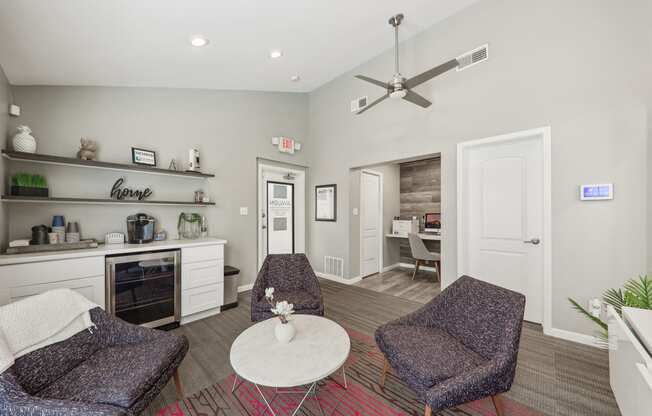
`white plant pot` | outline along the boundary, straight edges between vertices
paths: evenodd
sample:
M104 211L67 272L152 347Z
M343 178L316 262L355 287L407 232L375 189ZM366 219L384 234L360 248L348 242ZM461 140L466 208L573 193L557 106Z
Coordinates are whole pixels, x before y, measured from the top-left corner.
M293 322L289 322L285 324L279 321L275 327L275 336L278 341L282 344L286 344L290 342L294 337L296 333L296 329L292 323Z

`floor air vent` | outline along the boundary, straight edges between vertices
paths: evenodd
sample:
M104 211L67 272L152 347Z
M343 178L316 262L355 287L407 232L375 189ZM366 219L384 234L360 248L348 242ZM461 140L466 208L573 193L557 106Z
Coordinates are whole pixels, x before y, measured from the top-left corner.
M342 278L343 278L343 258L334 257L330 256L324 256L324 273Z
M457 71L461 71L488 59L488 44L485 44L456 58L459 62L459 66L457 67Z

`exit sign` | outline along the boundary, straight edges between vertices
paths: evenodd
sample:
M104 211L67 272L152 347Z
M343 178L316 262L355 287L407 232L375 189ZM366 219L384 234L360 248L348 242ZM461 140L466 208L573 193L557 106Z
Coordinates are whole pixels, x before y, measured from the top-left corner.
M293 154L297 151L301 150L301 143L294 140L294 139L287 137L272 137L272 144L278 147L278 151L285 153Z

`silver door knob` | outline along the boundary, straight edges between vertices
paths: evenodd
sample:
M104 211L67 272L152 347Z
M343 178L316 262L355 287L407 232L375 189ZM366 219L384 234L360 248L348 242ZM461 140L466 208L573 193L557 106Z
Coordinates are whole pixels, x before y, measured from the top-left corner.
M524 243L529 244L538 245L540 243L540 239L536 238L532 238L531 240L525 240Z

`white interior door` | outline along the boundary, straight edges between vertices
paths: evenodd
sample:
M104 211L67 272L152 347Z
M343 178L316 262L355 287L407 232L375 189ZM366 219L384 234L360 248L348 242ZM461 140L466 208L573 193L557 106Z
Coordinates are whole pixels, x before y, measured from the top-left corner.
M382 197L381 194L381 175L363 171L361 174L361 210L360 214L361 232L361 245L360 249L361 255L361 277L363 277L380 272L381 264L380 254L382 233L381 218Z
M283 254L294 253L295 238L294 237L294 184L290 183L273 181L267 181L266 198L266 224L264 229L267 235L267 254Z
M526 132L523 136L515 135L506 140L489 140L467 147L460 147L460 194L462 258L460 274L465 274L521 293L526 296L525 320L542 323L544 315L544 249L549 243L544 237L545 186L544 181L544 147L543 136Z
M291 169L280 166L259 164L259 170L258 187L258 269L262 266L263 261L268 254L305 253L305 205L306 200L305 187L305 170Z

